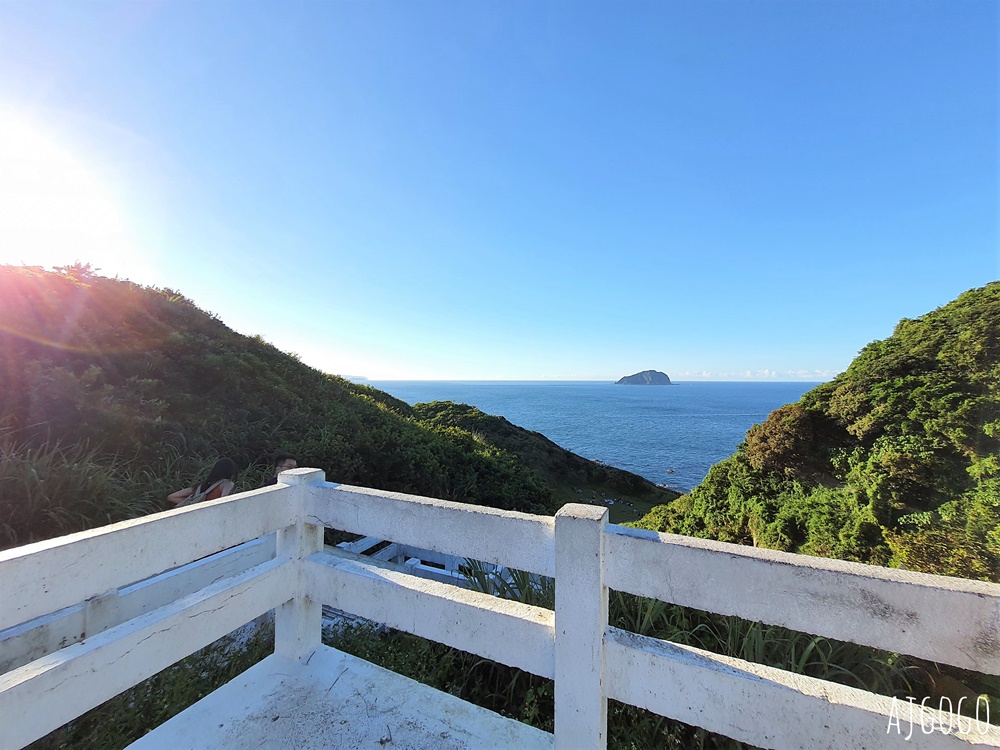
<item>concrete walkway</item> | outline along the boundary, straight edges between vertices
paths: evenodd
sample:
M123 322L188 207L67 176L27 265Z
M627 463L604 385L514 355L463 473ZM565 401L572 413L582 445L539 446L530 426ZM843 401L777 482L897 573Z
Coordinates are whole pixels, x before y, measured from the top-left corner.
M321 646L304 665L274 654L129 746L136 750L174 750L284 748L362 750L451 750L470 749L551 750L554 744L552 735L469 703L333 649Z

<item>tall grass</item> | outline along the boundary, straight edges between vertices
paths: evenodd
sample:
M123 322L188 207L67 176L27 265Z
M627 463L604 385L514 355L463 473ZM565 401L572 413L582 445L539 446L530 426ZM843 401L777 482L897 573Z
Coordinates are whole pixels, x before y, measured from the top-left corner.
M625 630L800 674L844 684L882 694L904 696L914 688L914 682L919 679L919 670L914 660L868 647L729 616L719 615L613 591L609 607L611 624Z
M189 457L176 447L164 444L160 456L151 464L134 458L108 457L82 443L66 446L56 443L35 444L16 440L9 435L0 435L0 548L17 546L173 508L165 499L168 494L196 483L206 477L216 458ZM243 472L237 484L237 492L259 486L270 470L262 466Z
M80 444L66 447L58 445L33 446L7 442L0 444L0 544L7 546L19 545L132 517L157 509L151 501L150 492L142 492L126 464L118 459L99 460L97 453Z
M460 570L465 574L471 589L501 598L518 601L533 606L554 609L555 597L555 584L554 579L511 568L502 567L467 558L460 566Z

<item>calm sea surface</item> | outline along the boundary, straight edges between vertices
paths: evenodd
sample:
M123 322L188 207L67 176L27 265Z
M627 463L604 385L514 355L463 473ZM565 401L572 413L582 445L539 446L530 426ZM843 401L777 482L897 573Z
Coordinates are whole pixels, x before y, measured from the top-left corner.
M561 446L580 455L622 468L678 490L687 491L700 482L713 464L733 453L751 426L764 421L772 410L797 400L817 383L680 382L670 386L629 386L598 382L551 382L368 381L370 385L411 404L446 400L473 405L486 413L503 416L516 425L541 433Z

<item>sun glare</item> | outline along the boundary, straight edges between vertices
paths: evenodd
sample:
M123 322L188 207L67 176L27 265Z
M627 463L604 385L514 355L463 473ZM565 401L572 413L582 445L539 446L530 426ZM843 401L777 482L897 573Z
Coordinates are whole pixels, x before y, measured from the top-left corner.
M0 263L38 265L48 267L88 262L103 275L127 275L141 261L122 212L114 197L92 169L31 121L0 112Z

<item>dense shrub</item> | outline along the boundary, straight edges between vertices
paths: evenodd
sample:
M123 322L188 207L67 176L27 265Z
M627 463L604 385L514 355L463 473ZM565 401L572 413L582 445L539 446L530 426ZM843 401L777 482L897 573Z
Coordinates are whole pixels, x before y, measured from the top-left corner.
M775 410L764 424L753 427L735 455L713 467L706 479L687 496L639 522L645 527L785 550L1000 582L1000 501L997 493L1000 459L1000 281L961 295L957 300L918 319L901 321L891 338L867 345L844 373L804 395L800 402Z

